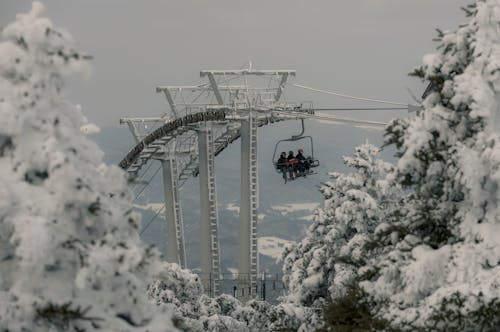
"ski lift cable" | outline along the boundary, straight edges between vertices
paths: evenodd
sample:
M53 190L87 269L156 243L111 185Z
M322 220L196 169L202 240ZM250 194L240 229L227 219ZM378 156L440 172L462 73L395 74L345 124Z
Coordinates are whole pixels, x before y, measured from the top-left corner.
M146 185L142 188L140 192L135 196L134 201L141 195L148 186L149 184L159 171L160 170L162 166L160 165L149 180L148 180Z
M393 105L406 106L407 109L409 105L404 103L390 101L360 97L345 94L337 93L336 92L319 89L314 88L298 84L290 84L290 85L295 87L304 89L321 93L338 96L339 97L357 100L374 102Z
M371 126L375 127L384 128L389 124L387 123L375 121L359 120L350 118L329 116L317 114L312 114L290 111L274 111L286 116L292 117L295 115L296 119L305 118L309 118L321 120L330 121L334 123L338 123L367 126Z
M367 107L363 108L314 108L314 111L359 111L378 110L384 111L395 110L406 110L409 108L405 107Z
M136 188L137 189L140 184L140 180L141 182L153 164L151 161L148 166L145 170L139 177L136 181L138 182L132 187L131 191L134 192Z
M141 236L148 228L160 213L164 210L165 206L163 205L162 207L157 210L155 214L148 222L144 228L140 231L139 235Z
M133 191L140 185L140 181L141 181L146 177L147 173L153 165L154 164L152 161L143 173L138 179L138 183L133 187L132 191ZM146 182L146 184L136 196L134 199L134 201L135 201L149 184L159 170L159 167L155 172L155 173L148 181L144 181ZM161 168L161 165L160 166Z

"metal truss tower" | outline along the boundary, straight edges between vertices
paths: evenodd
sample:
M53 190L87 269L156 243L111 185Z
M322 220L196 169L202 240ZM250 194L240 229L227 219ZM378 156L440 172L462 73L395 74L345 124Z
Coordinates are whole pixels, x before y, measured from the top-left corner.
M255 70L250 63L247 68L232 70L201 70L200 77L207 80L197 85L175 86L158 86L155 91L163 92L171 110L157 117L121 118L120 123L128 125L136 144L118 165L128 172L129 179L136 184L134 188L146 183L138 192L136 200L162 167L163 173L165 213L167 221L167 260L187 267L179 189L188 178L199 175L200 195L200 257L202 273L201 277L206 293L212 297L222 292L220 269L216 180L214 172L214 157L236 139L241 137L241 157L239 247L238 251L239 267L237 296L244 300L258 297L259 254L257 232L259 196L257 154L257 127L277 121L313 118L335 123L383 128L387 124L379 122L327 116L323 114L315 114L312 105L304 107L303 103L290 103L285 100L284 92L288 79L295 76L295 70ZM296 87L346 98L403 106L404 104L380 100L351 96L294 84ZM161 165L148 180L144 181L151 165L151 160L159 160ZM419 110L418 106L407 105L404 109ZM147 229L153 217L143 230Z
M177 263L184 268L186 267L186 261L182 214L181 205L179 197L178 171L176 157L167 157L161 160L162 165L165 203L165 215L167 223L167 253L166 257L168 262Z
M254 116L253 111L248 111L248 118L241 121L241 156L240 215L239 238L239 272L240 296L244 299L252 298L257 295L258 257L257 232L259 193L258 187L257 142L257 120Z
M189 176L188 172L194 175L199 174L200 188L200 256L203 284L208 295L217 295L220 291L220 260L219 255L217 198L214 169L214 158L216 153L239 135L241 139L241 170L239 244L238 256L239 262L239 292L245 300L257 296L258 256L257 229L259 197L257 159L257 125L272 117L275 112L289 112L297 109L297 105L284 102L284 89L289 78L295 76L295 70L255 70L250 63L247 68L234 70L200 70L200 77L208 80L198 85L182 86L159 86L155 90L164 94L171 110L156 118L128 118L120 120L128 125L137 143L136 151L147 158L137 158L130 162L130 173L135 174L148 162L149 158L160 159L161 145L165 144L175 148L170 150L170 155L162 161L163 168L168 239L167 260L186 266L184 240L178 190L179 182ZM185 125L183 121L203 112L215 113L223 112L225 121L213 122L202 122L198 125ZM156 124L143 136L136 126L146 122ZM181 149L176 148L185 137L185 142L191 142ZM223 132L215 134L218 126L224 128ZM176 126L173 131L166 130L169 125ZM165 130L165 135L155 135L160 130ZM190 139L195 138L197 145Z
M239 266L239 296L245 300L257 296L258 260L258 246L257 231L259 196L257 157L257 127L259 115L264 115L274 110L286 108L287 104L282 102L283 91L289 77L295 75L295 70L255 70L250 63L248 68L239 70L202 70L199 76L208 78L208 85L213 92L217 104L221 107L232 111L235 117L240 119L241 149L240 215L239 234L239 248L238 252ZM262 84L261 78L267 79L267 84ZM239 79L240 85L235 84ZM231 82L232 86L226 85ZM216 105L211 108L217 109Z
M163 92L171 110L156 117L121 118L119 123L128 125L136 143L118 165L127 172L129 180L134 183L134 189L145 183L144 187L138 190L137 199L159 171L163 170L165 213L167 221L167 260L186 267L183 227L179 189L188 178L199 175L200 187L200 255L203 285L207 294L213 296L218 295L222 289L221 283L218 232L217 195L214 170L214 157L236 139L241 138L241 161L239 247L238 251L239 269L237 295L245 301L258 296L258 288L259 258L257 231L259 196L257 154L257 127L279 121L313 118L338 124L383 128L387 125L381 122L326 116L314 111L343 110L348 109L315 109L302 103L287 102L283 96L288 79L295 76L295 70L255 70L250 62L247 68L232 70L201 70L200 77L207 80L197 85L158 86L155 91ZM345 98L400 106L392 109L406 109L418 112L420 106L354 96L293 84L295 87ZM162 163L155 172L147 173L152 165L152 160L158 160ZM143 229L141 234L161 212L160 208ZM362 110L382 108L362 108Z
M218 235L218 222L217 199L214 164L214 145L212 131L208 127L198 129L199 172L200 196L200 251L202 275L202 281L206 293L212 296L218 295L220 290L220 266Z

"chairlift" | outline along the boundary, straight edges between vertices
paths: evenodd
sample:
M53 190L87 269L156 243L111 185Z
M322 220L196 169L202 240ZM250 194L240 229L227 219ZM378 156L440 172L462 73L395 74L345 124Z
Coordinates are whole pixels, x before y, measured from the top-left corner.
M310 168L314 168L319 166L320 164L319 160L315 158L314 153L314 145L313 138L308 135L304 135L305 130L304 119L301 119L301 132L296 135L292 135L291 138L283 139L278 141L275 146L272 159L274 167L278 173L282 173L286 183L286 172L283 171L283 166L289 166L288 162L286 165L278 163L280 152L279 146L284 144L286 142L297 142L305 140L309 142L310 149L309 150L311 154L309 156L305 156L305 158L308 163ZM304 147L297 144L297 146L294 150L295 154L298 149ZM308 174L314 174L313 172Z

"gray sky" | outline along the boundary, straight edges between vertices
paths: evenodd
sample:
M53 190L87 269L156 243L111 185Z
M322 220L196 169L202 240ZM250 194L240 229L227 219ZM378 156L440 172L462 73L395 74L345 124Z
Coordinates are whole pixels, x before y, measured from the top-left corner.
M240 67L251 59L257 69L297 69L295 83L367 97L411 102L406 86L420 95L424 86L417 79L407 77L407 73L421 62L422 56L434 50L435 28L447 29L454 28L465 19L460 7L472 1L462 0L260 0L251 1L231 0L141 0L46 0L47 14L57 25L67 28L74 36L80 49L93 55L93 75L86 81L73 81L70 89L72 102L81 104L89 120L101 126L116 125L120 116L155 116L164 112L168 106L163 96L154 92L154 87L159 84L193 84L199 82L199 69L231 69ZM352 105L343 100L291 88L286 94L288 99L313 100L317 106L338 107ZM0 0L0 26L4 26L14 19L16 13L29 10L30 0Z

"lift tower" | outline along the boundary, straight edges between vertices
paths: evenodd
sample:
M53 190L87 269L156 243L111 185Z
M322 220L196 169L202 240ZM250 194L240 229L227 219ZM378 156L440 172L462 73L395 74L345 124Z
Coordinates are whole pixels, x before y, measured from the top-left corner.
M295 70L254 70L250 63L247 68L234 70L202 70L200 76L209 80L197 85L183 86L158 86L155 91L164 93L171 110L159 116L147 118L141 117L119 119L121 124L127 124L136 143L118 165L127 172L129 180L138 188L137 199L159 171L163 169L165 204L144 227L141 232L145 231L154 219L164 210L167 221L167 260L186 266L179 189L188 178L200 175L200 232L202 279L207 294L214 296L221 292L220 285L217 199L214 170L214 157L241 136L241 169L239 247L238 253L239 265L239 287L236 295L244 300L255 297L257 293L257 278L258 272L257 213L259 197L257 160L257 130L259 126L279 121L311 118L343 124L384 128L386 124L380 122L328 116L314 113L315 110L340 110L336 109L313 109L302 104L284 101L284 89L289 78L295 76ZM296 87L346 98L395 105L400 109L417 110L419 106L353 96L292 84ZM147 176L153 160L160 161L160 165L151 177Z
M257 127L280 113L296 110L296 104L291 105L283 101L283 95L288 79L295 76L295 70L255 70L250 63L247 68L232 70L201 70L200 76L206 82L196 85L157 86L156 91L164 94L171 110L156 118L123 118L120 123L127 124L137 144L120 164L134 178L142 167L151 159L160 160L163 170L165 201L165 214L167 221L167 260L186 266L179 188L190 175L199 175L200 185L200 260L202 281L207 295L218 295L220 291L220 260L219 256L217 198L214 165L214 156L236 138L241 137L241 172L239 241L238 258L239 262L238 295L245 300L257 296L258 256L257 229L259 196L257 158ZM197 117L201 114L208 114L207 117L217 118L217 112L224 113L220 120L208 121ZM148 129L144 126L146 133L142 135L139 127L148 122ZM197 125L186 123L196 118Z
M235 118L240 118L241 150L240 203L239 245L238 253L239 269L238 277L239 287L239 296L244 299L254 298L257 294L257 279L259 271L257 233L259 196L258 181L257 144L257 131L259 118L276 109L282 109L285 105L280 101L289 76L295 76L295 70L254 70L250 63L248 68L237 70L204 70L200 71L200 77L207 77L211 88L219 105L233 112ZM241 84L239 89L227 89L226 99L221 91L220 83L231 82L239 81ZM268 85L256 84L258 82L262 82L261 78L266 78Z

